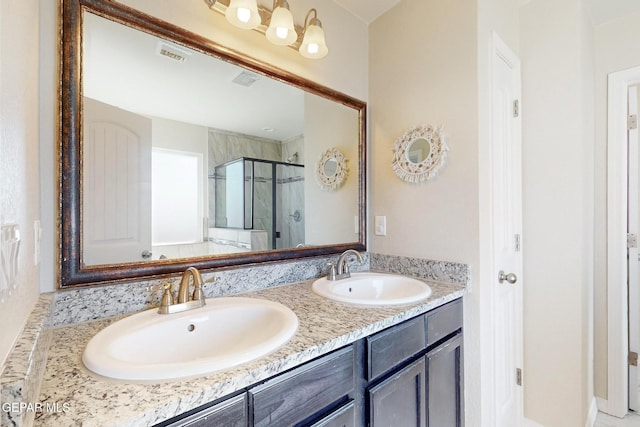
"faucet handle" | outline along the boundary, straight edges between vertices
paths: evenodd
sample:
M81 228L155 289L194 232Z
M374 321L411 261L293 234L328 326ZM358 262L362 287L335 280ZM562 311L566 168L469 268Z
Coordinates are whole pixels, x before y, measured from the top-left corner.
M200 301L204 302L205 298L203 288L203 283L201 282L196 281L194 284L194 290L192 294L192 301Z
M327 279L330 280L336 280L337 273L336 272L336 265L334 261L329 261L325 264L329 267L329 269L327 273Z
M172 284L168 282L167 282L163 284L163 289L164 289L160 305L159 310L161 313L166 311L169 306L173 305L174 301L172 291L171 293Z

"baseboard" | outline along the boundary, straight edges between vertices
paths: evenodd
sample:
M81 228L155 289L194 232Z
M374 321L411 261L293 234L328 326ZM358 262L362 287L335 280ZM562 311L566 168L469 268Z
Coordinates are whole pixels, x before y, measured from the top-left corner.
M527 418L525 418L524 421L524 427L544 427L543 425L536 422Z
M602 412L608 413L608 400L603 398L597 397L596 396L597 409Z
M598 406L597 398L593 397L590 405L586 422L585 427L593 427L595 423L598 412Z
M594 397L593 397L590 404L586 422L585 427L593 427L595 423L599 408L602 409L601 404L606 407L606 400ZM524 422L524 427L544 427L543 425L536 422L525 417Z

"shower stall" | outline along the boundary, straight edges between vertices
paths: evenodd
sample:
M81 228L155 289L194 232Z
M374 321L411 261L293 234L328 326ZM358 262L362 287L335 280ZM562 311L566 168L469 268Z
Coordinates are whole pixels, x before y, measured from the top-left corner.
M215 173L213 177L215 181L215 227L266 231L271 249L291 248L304 244L304 165L242 157L215 167Z

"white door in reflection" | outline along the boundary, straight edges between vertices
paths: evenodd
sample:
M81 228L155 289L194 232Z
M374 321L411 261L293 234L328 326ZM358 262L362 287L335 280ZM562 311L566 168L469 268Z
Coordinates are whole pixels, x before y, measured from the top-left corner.
M85 97L83 168L83 264L88 265L109 264L143 259L142 253L151 249L151 241L149 224L151 219L150 198L152 127L150 119Z
M196 243L202 241L202 216L203 196L202 179L203 157L201 153L197 153L159 148L154 147L152 151L152 219L151 230L153 246L164 245Z

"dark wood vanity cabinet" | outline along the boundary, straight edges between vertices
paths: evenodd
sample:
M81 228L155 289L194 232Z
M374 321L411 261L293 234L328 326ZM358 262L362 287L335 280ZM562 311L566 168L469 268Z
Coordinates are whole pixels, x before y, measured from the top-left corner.
M401 426L463 427L463 370L462 347L462 300L457 300L420 316L366 338L367 342L367 359L369 384L367 388L368 419L370 427Z
M217 426L278 426L345 427L367 426L376 427L398 426L463 427L463 397L462 300L459 299L394 326L255 385L228 400L216 401L214 405L174 422L164 422L163 426L187 426L192 427Z

